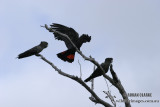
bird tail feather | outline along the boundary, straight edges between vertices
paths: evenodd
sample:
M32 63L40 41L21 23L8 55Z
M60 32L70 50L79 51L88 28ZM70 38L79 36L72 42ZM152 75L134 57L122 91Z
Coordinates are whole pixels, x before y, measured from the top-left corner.
M66 61L72 63L74 60L75 52L76 51L72 49L68 49L68 50L61 52L57 54L58 58L59 58L64 61Z
M24 58L30 56L34 54L34 52L30 52L30 50L24 52L20 54L19 54L17 58L19 59Z
M84 80L84 82L87 82L91 80L92 79L91 75L90 77Z

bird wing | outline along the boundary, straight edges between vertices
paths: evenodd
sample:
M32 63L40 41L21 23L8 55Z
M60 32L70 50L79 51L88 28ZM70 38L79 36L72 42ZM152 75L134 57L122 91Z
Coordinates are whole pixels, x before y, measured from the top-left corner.
M86 82L90 81L92 79L102 75L102 71L99 67L97 68L96 69L85 81ZM102 62L101 66L105 71L105 73L107 73L109 66L109 64L103 63Z
M21 58L22 58L26 57L37 54L39 53L38 46L36 46L18 55L19 60Z
M96 68L96 69L86 80L85 78L85 82L91 81L90 80L102 75L101 72L100 68Z
M79 37L79 34L72 28L59 24L53 23L54 24L50 25L52 29L62 33L68 35L68 36L74 44L78 41ZM72 44L68 41L68 39L56 33L54 33L55 39L61 40L65 42L67 48L69 49L73 48Z

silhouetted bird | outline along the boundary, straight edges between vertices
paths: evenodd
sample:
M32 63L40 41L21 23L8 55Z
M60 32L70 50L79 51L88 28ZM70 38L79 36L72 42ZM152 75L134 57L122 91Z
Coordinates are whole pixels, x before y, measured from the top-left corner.
M44 41L43 40L40 44L22 53L18 55L18 59L19 59L27 57L34 55L38 55L38 53L39 53L45 48L48 46L48 43Z
M91 38L91 36L89 36L86 34L81 34L83 35L79 37L79 34L72 28L59 24L53 23L51 26L50 24L51 28L51 29L55 30L64 34L68 35L68 36L71 40L76 46L79 50L83 43L90 42ZM74 58L76 50L68 40L68 39L56 33L53 33L55 37L55 39L57 39L65 42L65 44L68 49L68 50L58 53L57 55L61 60L70 62L71 64L74 60Z
M92 79L102 75L102 72L100 68L99 67L97 68L96 69L85 81L86 82L90 81ZM101 64L102 68L106 71L104 72L107 73L110 65L111 65L111 64L113 60L113 58L106 58L104 63Z

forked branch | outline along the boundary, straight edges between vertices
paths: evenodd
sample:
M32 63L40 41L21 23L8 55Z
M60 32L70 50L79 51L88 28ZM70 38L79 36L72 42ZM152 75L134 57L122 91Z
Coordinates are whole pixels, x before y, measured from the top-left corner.
M96 94L92 89L89 88L91 87L87 87L89 86L85 84L82 79L76 76L68 74L62 71L58 68L51 62L45 58L45 57L40 54L39 53L39 57L44 61L53 67L55 70L56 71L61 75L69 78L77 82L83 86L88 92L90 92L95 99L96 103L99 103L105 106L106 107L113 107L113 106L99 98Z
M101 66L95 59L90 56L91 57L86 57L76 46L70 39L67 35L60 32L54 30L50 28L45 24L45 26L41 26L41 27L45 27L48 31L56 33L68 39L73 46L76 50L84 59L89 61L96 65L98 67L103 71L102 74L104 77L105 78L110 81L110 83L116 87L119 91L122 96L124 101L125 101L125 106L127 107L131 107L127 94L121 83L116 74L113 70L112 68L112 64L110 67L110 69L113 79L109 77L109 76L105 74L105 72ZM104 105L105 103L109 106L105 106L105 107L109 107L111 105L108 105L108 103L104 102L101 100L99 98L95 93L92 92L94 91L89 90L90 88L80 79L77 78L79 77L75 77L73 76L68 74L64 75L66 73L64 73L60 70L59 74L60 73L62 73L62 75L70 78L78 82L86 88L90 93L95 94L95 96L94 96L97 101L97 99L99 100L104 103L102 104ZM54 69L58 71L58 69L56 66L55 68L57 68L57 69Z

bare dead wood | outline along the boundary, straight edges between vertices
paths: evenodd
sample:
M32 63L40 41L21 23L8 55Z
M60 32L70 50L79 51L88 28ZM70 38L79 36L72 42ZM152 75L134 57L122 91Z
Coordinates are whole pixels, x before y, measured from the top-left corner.
M111 63L110 69L114 82L115 80L116 85L115 86L119 91L122 96L124 101L125 101L125 106L127 107L131 107L129 99L125 90L122 84L121 83L121 82L118 78L117 74L114 72L112 64Z
M109 80L112 84L114 84L114 80L113 82L112 78L110 78L107 74L106 76L105 72L101 66L95 59L90 56L90 57L85 56L82 52L82 51L79 50L76 46L70 39L67 35L57 31L50 28L45 24L45 26L41 26L41 27L45 27L49 32L53 32L58 34L68 39L73 46L80 55L86 60L87 60L91 62L101 69L103 72L102 72L104 77Z
M62 71L58 68L51 62L45 58L45 57L40 54L38 56L44 61L54 68L55 70L56 71L61 75L69 78L77 82L83 86L88 92L90 92L95 99L94 101L96 101L96 102L101 104L105 106L106 107L113 107L113 106L99 98L94 91L89 88L91 87L87 87L89 86L85 84L82 79L76 76L68 74Z
M125 101L125 106L127 107L131 107L127 94L125 90L120 81L119 79L117 82L113 81L115 80L109 77L109 76L105 74L105 72L101 66L95 59L90 56L91 57L87 57L81 52L83 51L80 51L70 39L67 35L54 30L50 28L45 24L45 26L40 26L43 27L44 27L51 32L57 33L58 34L68 39L73 46L76 50L84 59L89 61L96 65L98 67L102 70L102 73L103 77L110 81L110 83L116 87L119 91L122 96L124 101ZM112 68L112 66L110 70L114 70ZM86 85L84 82L83 83ZM117 78L118 80L118 77Z
M80 78L82 78L82 75L81 64L79 61L78 59L78 61L80 68Z
M111 91L102 91L107 95L106 98L109 98L114 106L115 107L116 107L116 103L114 99L116 97L111 95Z

